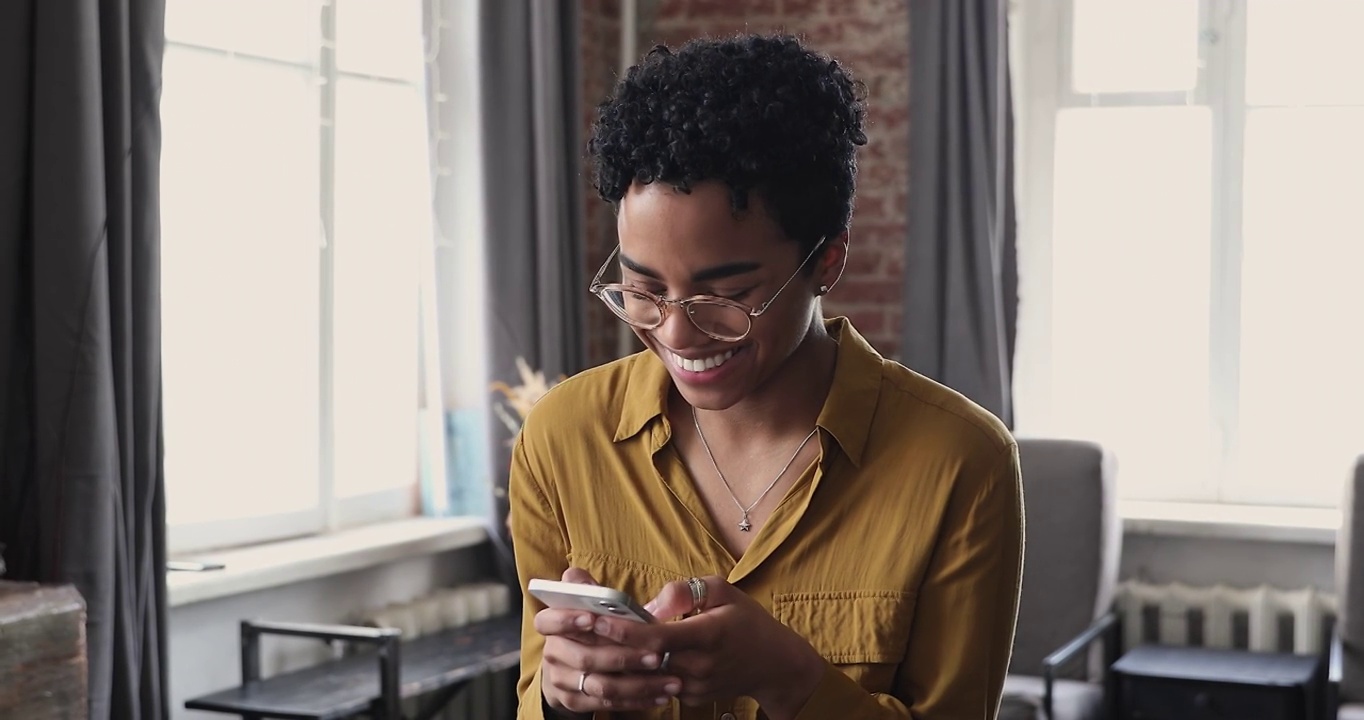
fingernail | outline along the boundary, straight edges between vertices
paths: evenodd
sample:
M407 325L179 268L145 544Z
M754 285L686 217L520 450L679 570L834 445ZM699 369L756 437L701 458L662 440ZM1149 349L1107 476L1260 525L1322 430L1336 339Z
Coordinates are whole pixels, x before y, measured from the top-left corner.
M671 700L667 697L658 697L655 701L656 705L661 706L668 704Z
M649 654L642 657L641 661L644 666L648 668L653 668L657 666L659 659L657 655L653 654Z
M657 609L657 605L654 601L650 601L644 605L642 608L651 614L655 613Z
M583 629L587 629L592 627L594 623L593 617L589 615L580 615L574 621L576 626Z
M680 683L676 682L671 682L666 684L664 688L665 692L671 695L676 695L680 690Z

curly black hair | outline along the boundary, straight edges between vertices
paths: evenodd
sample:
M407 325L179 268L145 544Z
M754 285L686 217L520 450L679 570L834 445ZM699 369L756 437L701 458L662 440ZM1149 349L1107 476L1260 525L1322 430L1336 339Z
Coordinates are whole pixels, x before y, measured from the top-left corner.
M835 60L804 47L797 38L785 35L747 35L731 38L690 40L676 52L659 44L616 85L613 95L601 104L588 148L594 164L594 185L601 198L616 206L633 183L666 182L685 192L699 181L722 181L730 188L732 209L737 213L748 209L749 192L758 193L785 234L810 249L821 238L836 236L849 228L857 174L856 147L865 144L865 87Z

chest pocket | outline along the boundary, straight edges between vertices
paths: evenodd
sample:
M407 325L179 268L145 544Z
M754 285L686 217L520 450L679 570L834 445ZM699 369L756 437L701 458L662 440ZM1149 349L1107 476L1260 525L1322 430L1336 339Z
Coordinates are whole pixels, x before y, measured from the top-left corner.
M777 594L773 599L773 615L781 622L805 638L822 657L836 665L869 692L891 692L895 671L905 657L915 608L915 597L912 593L868 590Z

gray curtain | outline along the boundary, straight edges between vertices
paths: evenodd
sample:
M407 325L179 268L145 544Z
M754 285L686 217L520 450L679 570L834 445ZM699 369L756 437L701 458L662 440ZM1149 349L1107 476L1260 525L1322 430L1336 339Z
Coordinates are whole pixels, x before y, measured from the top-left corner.
M90 719L153 720L169 717L166 689L165 556L159 310L159 113L164 15L163 0L8 0L0 3L0 543L4 543L9 578L74 584L86 601Z
M480 0L480 79L483 113L489 309L491 371L495 379L519 384L514 362L518 355L551 378L581 370L585 359L584 306L587 295L581 234L581 117L577 95L577 3L536 0ZM511 460L499 425L494 422L493 461L500 483ZM500 518L506 515L504 492L497 507Z
M1006 0L911 0L909 209L902 339L904 363L966 395L1013 426L1011 379L1016 334L1017 302L1016 220L1013 183L1013 137L1006 27Z

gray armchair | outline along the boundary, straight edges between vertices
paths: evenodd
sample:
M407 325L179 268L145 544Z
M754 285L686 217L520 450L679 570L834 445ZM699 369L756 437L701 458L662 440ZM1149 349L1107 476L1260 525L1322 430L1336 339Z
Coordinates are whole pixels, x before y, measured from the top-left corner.
M1356 461L1352 478L1347 482L1342 505L1342 525L1338 534L1335 552L1336 570L1336 585L1339 601L1335 631L1330 651L1328 694L1329 717L1345 720L1364 720L1364 455Z
M1106 714L1105 687L1099 678L1118 653L1119 630L1117 617L1110 612L1117 584L1122 535L1116 508L1115 465L1112 455L1091 442L1023 438L1019 443L1026 518L1025 560L1018 622L1009 676L1006 680L1000 719L1094 720ZM1089 666L1095 642L1102 642L1103 668Z

